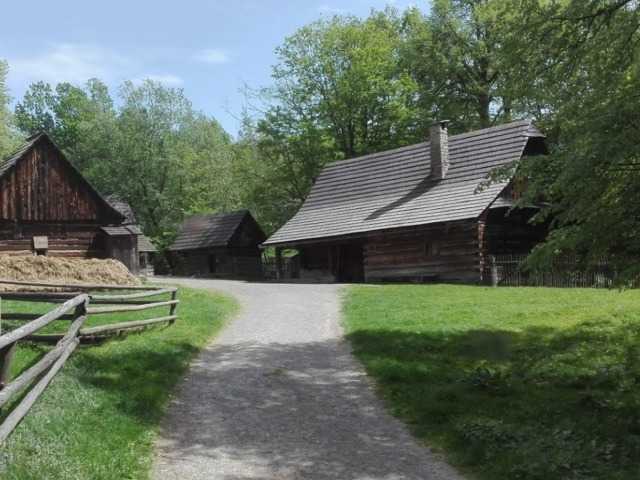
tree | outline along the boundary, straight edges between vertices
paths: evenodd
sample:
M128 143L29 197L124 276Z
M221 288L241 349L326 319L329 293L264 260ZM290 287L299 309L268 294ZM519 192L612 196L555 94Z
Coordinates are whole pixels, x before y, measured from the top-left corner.
M96 164L92 174L102 190L116 193L133 205L147 232L165 245L170 242L178 224L186 214L235 208L234 195L230 188L231 154L231 140L217 122L193 111L191 104L180 89L168 88L159 83L147 80L139 86L127 81L120 89L121 105L116 119L112 153L108 162Z
M252 162L251 173L239 175L255 190L246 196L261 200L262 210L269 210L267 224L277 226L287 219L302 202L323 166L334 161L391 148L422 140L428 121L419 112L415 101L417 86L408 73L400 67L402 39L400 19L393 10L374 13L365 19L349 16L336 16L314 22L298 30L276 50L279 62L273 69L274 87L264 92L268 105L260 120L245 132L238 149L243 162Z
M113 193L131 204L146 232L165 246L170 241L182 217L191 213L237 208L238 193L232 178L233 151L230 138L216 121L194 111L181 90L167 88L156 82L146 81L139 85L127 81L120 89L120 107L116 108L106 86L97 79L91 79L82 88L64 82L54 88L43 82L33 83L16 109L16 118L21 129L27 134L47 130L77 168L103 193Z
M515 116L522 116L539 113L538 105L528 102L528 93L515 88L512 58L504 52L505 34L514 24L512 8L521 8L503 0L435 0L429 13L425 14L416 8L405 11L403 22L406 38L406 46L403 53L404 64L420 88L420 100L421 110L432 117L452 119L452 129L459 131L467 131L509 121Z
M637 2L628 0L602 1L597 0L553 2L530 0L519 13L521 25L529 25L526 29L511 32L509 47L515 59L527 54L528 68L521 70L540 85L539 95L549 107L542 118L552 135L552 156L527 159L520 167L519 175L528 178L529 188L524 203L541 199L548 202L538 217L552 220L553 229L547 242L537 248L531 258L531 265L546 266L559 254L574 253L586 263L607 256L619 273L621 283L640 274L640 266L636 260L640 254L640 161L638 146L640 135L640 8Z
M112 131L114 127L115 111L106 85L96 79L91 79L81 88L68 83L60 83L54 88L42 81L30 85L21 102L17 104L15 116L17 125L25 134L33 134L40 131L47 131L73 163L91 179L94 165L107 159L113 143Z
M8 66L6 62L0 60L0 160L14 149L18 140L18 136L14 130L11 112L9 108L10 98L8 90L6 86L6 77L8 73Z

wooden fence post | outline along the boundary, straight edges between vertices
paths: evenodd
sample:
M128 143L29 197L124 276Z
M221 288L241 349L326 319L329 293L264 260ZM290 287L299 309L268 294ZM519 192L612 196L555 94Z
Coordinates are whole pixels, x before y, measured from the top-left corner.
M4 388L4 386L8 383L10 374L10 369L17 345L17 341L13 343L6 346L0 350L0 389Z
M169 316L173 316L175 315L175 311L177 307L177 303L173 303L170 305L169 312ZM171 293L171 300L174 301L177 299L177 289ZM173 324L175 321L175 319L169 321L169 324Z
M282 254L282 250L280 247L276 247L275 253L276 255L276 279L278 280L282 280L283 278L283 267Z
M490 267L491 283L492 287L497 287L499 282L497 265L496 264L496 259L494 255L490 255L489 257Z

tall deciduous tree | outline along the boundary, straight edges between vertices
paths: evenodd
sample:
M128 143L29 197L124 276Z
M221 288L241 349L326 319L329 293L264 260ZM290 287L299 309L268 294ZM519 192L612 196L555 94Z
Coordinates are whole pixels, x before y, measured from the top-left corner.
M169 242L178 224L187 213L238 208L238 187L233 182L233 150L230 138L216 121L195 111L181 90L168 88L156 82L146 81L139 85L127 82L121 87L119 107L115 107L107 87L95 78L81 88L64 82L53 88L48 84L41 82L32 85L16 108L17 125L27 134L42 130L48 131L70 159L99 190L105 193L113 193L132 204L147 233L164 244Z
M9 107L10 99L8 89L6 85L6 79L8 72L8 64L4 61L0 60L0 160L14 148L18 139L16 132L14 130L11 112Z
M279 60L274 69L276 106L266 119L277 125L282 118L287 127L294 120L305 129L309 126L318 129L331 140L340 154L346 158L384 149L412 141L422 133L416 131L420 121L414 100L417 87L408 73L400 68L399 58L402 41L399 18L392 10L373 14L364 20L346 16L320 20L304 27L291 36L276 50Z
M16 125L27 135L42 131L49 133L77 167L90 177L92 168L99 162L109 157L113 142L112 137L116 112L106 86L98 79L90 79L83 88L67 83L59 83L54 89L49 83L39 82L30 85L21 102L16 105Z
M400 63L403 39L400 19L393 10L374 13L366 19L348 16L336 16L311 23L287 38L277 50L278 62L273 71L275 86L267 91L269 106L255 127L245 131L240 150L245 162L252 158L255 166L246 181L256 190L248 195L262 199L262 210L268 210L266 223L276 226L288 218L302 202L323 165L333 161L387 149L422 140L428 121L420 112L416 103L418 86ZM251 182L252 178L261 178L269 183ZM269 203L280 207L268 208Z
M540 85L539 95L548 108L543 119L553 139L552 156L530 158L521 167L521 174L529 178L529 191L525 201L543 198L549 203L540 216L552 219L553 230L548 241L535 251L531 261L535 265L545 265L558 254L573 253L588 262L606 256L612 261L623 281L640 275L640 265L635 261L640 255L640 157L638 144L640 137L640 8L634 0L601 0L550 2L529 0L519 12L520 24L528 27L511 32L509 46L515 58L527 58L529 67L521 70Z
M426 14L415 8L410 9L404 13L404 24L406 44L403 54L404 66L420 86L420 103L422 112L432 112L433 116L452 120L452 129L460 131L486 127L510 120L514 117L538 112L537 105L531 105L513 81L513 69L512 58L504 52L506 32L514 20L512 12L504 0L434 0L430 12Z

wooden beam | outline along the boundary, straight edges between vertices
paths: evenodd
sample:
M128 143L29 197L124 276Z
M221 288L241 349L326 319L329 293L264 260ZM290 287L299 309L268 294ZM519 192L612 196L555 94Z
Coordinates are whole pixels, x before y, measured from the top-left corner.
M5 320L28 321L34 320L40 318L42 314L36 314L16 312L2 312L2 319ZM73 320L76 316L72 314L65 314L59 316L57 320L66 320L64 321Z
M129 329L142 327L163 322L171 322L176 320L178 316L172 315L168 316L150 319L116 323L117 324L103 325L82 329L80 331L80 336L83 337L119 331Z
M11 365L17 346L17 342L7 345L0 350L0 389L3 389L9 380L10 370Z
M49 370L33 388L25 396L15 409L8 414L4 421L0 426L0 444L5 442L7 438L29 411L57 373L62 367L79 343L78 339L73 339L66 344L62 353L53 364Z
M170 288L165 288L154 290L150 290L142 292L130 294L116 295L96 295L94 294L90 295L92 302L99 300L101 301L114 300L118 301L142 298L161 295L167 293L172 293L177 292L177 287L172 287Z
M277 246L275 250L276 260L276 279L278 280L282 280L283 278L283 267L282 252L282 248L278 247Z
M148 303L140 305L124 305L104 307L89 307L86 311L90 314L100 314L122 312L137 311L166 306L170 306L178 304L181 301L177 300L169 300L160 302Z
M81 294L67 301L49 312L30 322L5 334L0 337L0 349L17 341L33 333L42 328L77 306L83 304L89 300L88 294Z
M83 293L81 292L2 292L0 295L3 299L10 300L17 300L35 302L48 302L52 303L63 302Z
M76 288L80 290L145 290L149 290L149 286L130 286L116 285L94 284L68 284L44 282L34 282L0 279L0 284L5 284L29 286L57 288Z

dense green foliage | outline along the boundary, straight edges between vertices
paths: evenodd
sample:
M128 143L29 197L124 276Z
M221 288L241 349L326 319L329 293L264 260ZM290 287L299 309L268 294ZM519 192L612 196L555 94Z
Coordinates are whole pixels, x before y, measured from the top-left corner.
M557 254L574 253L587 262L607 256L621 274L621 280L637 277L640 272L640 264L629 260L640 255L640 219L638 212L640 197L640 162L638 146L640 135L640 57L640 8L637 2L629 0L599 1L582 1L542 3L530 1L519 17L529 28L513 34L509 45L516 56L522 58L527 54L531 62L542 67L535 71L539 88L534 92L538 101L548 106L540 117L542 124L551 135L552 155L547 158L532 159L524 163L521 174L530 178L528 195L522 201L534 201L541 198L550 203L541 216L551 215L555 229L548 242L535 252L534 263L543 265Z
M451 462L487 480L636 479L640 474L640 362L640 293L636 290L622 292L590 289L492 288L436 285L413 286L355 287L347 292L344 309L347 332L356 354L376 381L392 412L407 422L417 436L443 452Z
M65 480L106 479L146 479L151 465L154 436L171 392L188 367L190 361L238 306L232 299L218 294L180 288L179 318L171 327L155 328L95 346L80 346L8 441L0 456L0 477L7 480L44 478ZM41 347L24 345L19 348L13 367L14 373L21 371L43 353ZM88 320L91 325L149 317L148 313L94 316ZM2 307L6 310L46 311L54 306L45 304L29 304L5 301Z
M8 71L8 64L0 59L0 158L12 151L18 139L13 129L12 115L9 106L10 99L6 84L6 78Z
M366 18L342 15L322 19L300 28L278 46L272 86L259 91L257 115L249 109L239 136L234 142L214 120L195 111L181 90L168 88L153 82L123 84L114 103L105 85L95 79L82 86L34 83L15 109L15 124L25 134L46 128L78 167L105 193L117 193L135 207L147 232L166 245L183 215L199 211L250 208L269 233L286 221L300 205L323 166L337 160L421 141L433 120L448 118L455 133L525 117L533 118L547 134L552 155L523 162L518 169L531 186L523 202L547 202L539 218L551 216L555 230L548 243L537 250L534 258L540 266L559 254L574 253L586 261L606 255L615 263L624 280L640 272L640 266L627 261L640 253L640 226L636 208L640 187L637 141L640 137L638 116L640 8L636 0L433 0L428 11L416 7L400 12L392 8L373 12ZM0 152L13 142L4 81L6 65L0 64Z
M146 231L163 244L170 240L176 225L186 214L219 209L223 210L236 207L229 189L233 152L231 139L217 122L195 111L181 90L169 88L148 80L139 86L127 81L120 89L117 109L106 87L100 80L92 79L82 88L65 83L59 84L54 88L43 82L33 84L16 107L15 122L26 135L42 130L48 131L75 164L99 190L105 193L115 193L133 206Z

